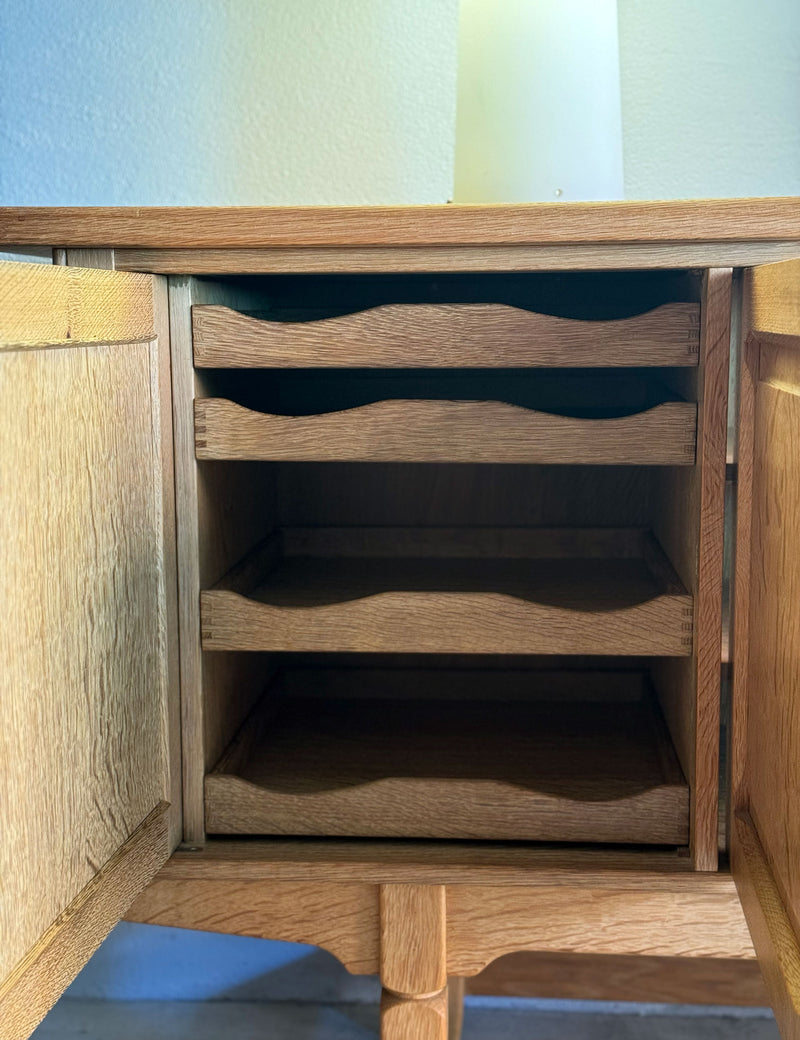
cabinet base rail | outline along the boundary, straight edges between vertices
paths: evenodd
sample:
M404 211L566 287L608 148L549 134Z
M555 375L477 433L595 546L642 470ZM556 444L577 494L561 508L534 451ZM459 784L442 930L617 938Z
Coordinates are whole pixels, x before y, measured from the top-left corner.
M413 881L408 864L388 861L380 883L374 870L342 869L343 860L309 860L310 843L298 843L299 855L292 863L282 842L274 863L251 856L226 860L222 843L210 843L207 850L179 852L131 908L126 919L139 922L313 944L329 951L353 974L379 974L383 985L382 1032L384 1039L411 1035L438 1040L448 1038L448 979L476 975L495 959L508 953L523 951L709 958L752 958L754 954L733 881L728 873L704 874L682 869L676 856L674 872L635 870L617 853L614 870L590 865L603 857L575 855L571 870L566 856L560 879L547 851L541 868L529 867L527 880L512 867L451 869L452 882L447 882L447 868L439 867L438 883Z

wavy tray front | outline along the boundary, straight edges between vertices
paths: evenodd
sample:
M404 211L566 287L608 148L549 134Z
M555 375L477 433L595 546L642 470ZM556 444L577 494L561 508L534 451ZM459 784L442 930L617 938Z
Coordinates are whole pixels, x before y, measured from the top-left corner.
M201 593L203 649L321 652L591 654L687 656L692 652L692 601L650 533L635 529L463 529L323 528L278 531L211 590Z
M209 833L686 844L689 825L689 792L660 713L638 676L640 696L635 698L636 674L563 672L549 697L545 676L513 674L513 700L504 700L509 676L490 672L336 670L336 686L345 688L345 696L328 697L331 670L298 670L278 677L205 783L206 824ZM597 695L605 680L609 696Z
M498 401L385 400L342 411L313 415L287 416L256 412L224 398L208 398L195 401L196 458L286 461L325 461L484 462L488 463L689 465L695 463L696 404L683 401L667 401L639 413L617 418L588 419L541 412Z
M527 367L694 366L698 364L700 311L697 303L673 302L625 319L590 321L541 314L505 304L388 304L349 314L309 321L281 322L247 314L219 305L197 305L192 308L195 365L202 367L446 367Z

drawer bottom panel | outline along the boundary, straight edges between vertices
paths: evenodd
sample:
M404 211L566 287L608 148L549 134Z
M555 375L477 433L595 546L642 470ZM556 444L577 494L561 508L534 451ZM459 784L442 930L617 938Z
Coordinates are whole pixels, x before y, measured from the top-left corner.
M482 670L297 668L279 674L205 783L206 828L212 834L511 840L685 845L689 836L689 792L658 708L643 672L542 672Z

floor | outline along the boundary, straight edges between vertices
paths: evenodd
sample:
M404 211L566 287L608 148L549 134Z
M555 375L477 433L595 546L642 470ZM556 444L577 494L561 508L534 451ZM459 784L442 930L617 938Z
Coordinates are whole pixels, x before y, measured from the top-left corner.
M217 1040L224 1035L239 1040L375 1040L378 1034L378 1013L376 1004L321 1004L234 1002L164 1002L158 1001L110 1002L67 999L60 1001L34 1035L35 1040L183 1040ZM641 1005L520 1001L469 997L466 1008L462 1040L674 1040L780 1040L772 1015L761 1009L690 1008Z
M350 975L332 955L313 948L240 937L126 924L117 927L33 1036L37 1040L217 1040L377 1040L379 985L376 978ZM506 999L471 996L466 1001L463 1040L780 1040L773 1018L768 1009L701 1007L645 1004Z

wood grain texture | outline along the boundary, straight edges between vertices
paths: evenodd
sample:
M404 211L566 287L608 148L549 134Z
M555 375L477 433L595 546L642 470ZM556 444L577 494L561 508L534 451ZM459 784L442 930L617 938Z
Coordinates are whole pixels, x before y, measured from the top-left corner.
M658 956L750 957L751 941L735 893L713 897L698 892L675 895L664 893L592 889L588 900L567 885L554 888L497 887L461 885L447 888L447 963L449 975L475 975L498 956L521 950Z
M154 320L157 342L151 356L151 382L153 413L153 432L161 463L160 503L162 523L161 575L164 607L161 651L165 662L165 688L164 721L167 745L166 750L169 772L170 847L175 848L183 839L183 798L181 708L176 502L175 495L175 463L173 429L169 307L167 279L156 277L154 281Z
M800 672L800 613L796 610L800 591L800 337L792 339L778 361L761 348L754 404L752 518L751 527L748 641L748 670L745 689L737 694L747 699L745 770L748 809L786 903L787 914L800 934L800 872L797 867L800 844L800 819L796 810L800 793L800 711L798 707L798 676ZM735 804L743 805L739 795Z
M519 885L526 887L558 887L615 889L703 894L722 897L735 896L735 887L730 875L717 872L695 873L689 857L675 851L610 848L598 848L458 842L326 841L276 839L247 841L210 839L203 848L176 851L160 875L166 881L257 881L262 884L283 881L397 883Z
M390 884L381 886L379 895L381 940L380 963L380 977L383 988L400 997L427 997L439 993L447 984L446 959L446 905L445 886Z
M728 812L728 833L733 833L735 811L746 810L748 802L747 759L749 644L751 569L753 519L755 408L760 349L757 340L749 338L750 312L749 274L745 274L741 338L739 346L738 385L736 518L730 624L732 648L732 688L729 744L730 764L730 794Z
M0 757L5 767L0 773L0 871L4 880L4 899L0 911L0 978L12 969L161 800L169 797L169 752L170 644L168 620L169 518L158 394L160 375L158 343L83 346L37 351L5 351L0 357L0 484L0 540L5 548L0 597L6 621L0 641ZM3 297L14 299L19 283L10 264L1 274ZM84 285L97 276L105 287L113 272L81 272ZM41 267L60 285L63 268ZM119 275L123 305L129 279Z
M583 549L584 534L578 529L566 535L572 547L545 560L534 552L528 560L420 558L406 537L401 557L353 556L345 551L340 558L288 556L247 594L219 588L201 593L203 645L206 650L262 650L448 653L591 653L688 655L691 651L692 602L663 559L667 583L640 547L641 558L597 557ZM354 548L362 541L358 528L349 533Z
M158 878L132 905L126 916L129 921L293 942L309 943L327 950L339 959L350 972L356 974L377 974L379 970L380 939L379 890L377 885L360 882L325 883L300 881L266 885L261 881L233 882L229 880L183 882Z
M758 1007L768 1006L769 1001L757 960L753 959L667 957L523 952L504 956L494 961L478 975L467 979L467 993L471 995L564 1000L592 1000Z
M688 402L669 401L634 415L611 419L585 419L533 411L499 401L445 401L401 400L383 401L329 414L310 416L281 416L252 411L228 400L214 398L195 401L196 450L198 459L227 459L370 462L381 461L431 462L485 462L674 465L693 465L695 452L696 405Z
M444 989L431 997L416 999L405 999L385 990L382 994L380 1008L380 1040L448 1040L449 1033L448 1020L448 990Z
M796 604L800 579L797 563L798 535L798 447L800 440L800 339L797 322L798 304L797 265L791 264L746 273L744 289L743 342L740 371L739 458L734 614L734 679L731 751L732 763L732 867L783 1037L800 1037L800 960L797 937L800 932L800 877L797 868L800 833L796 809L800 780L798 761L800 718L797 711L797 682L800 633Z
M796 336L800 335L800 259L783 263L757 267L748 273L748 287L749 305L748 326L754 332Z
M2 292L0 296L0 351L47 348L85 344L129 343L153 340L156 336L153 305L153 280L151 276L22 263L9 263L2 266Z
M614 321L575 321L500 304L390 304L331 318L305 322L266 321L217 306L193 307L194 362L201 367L466 367L567 366L571 367L696 365L699 342L699 307L693 303L669 303L641 315Z
M25 1040L95 951L111 929L124 914L135 897L145 888L168 857L171 846L168 832L167 803L160 803L79 894L59 915L17 966L0 984L0 1040Z
M438 246L343 247L213 248L116 249L116 269L178 275L279 274L320 274L335 273L366 274L413 272L460 272L587 271L735 267L789 260L800 255L800 238L769 241L660 242L656 244L589 244Z
M113 249L78 248L63 250L65 263L72 267L115 270L115 259Z
M156 344L151 352L151 378L153 417L153 436L161 462L161 478L160 493L162 520L162 573L164 612L162 645L160 649L166 664L166 698L164 708L164 718L169 769L169 789L170 847L175 848L183 837L183 819L181 759L180 675L179 664L174 452L172 413L172 392L168 290L166 278L155 276L152 280L153 326ZM106 270L115 269L113 250L91 249L61 250L63 262L70 266Z
M652 507L653 529L688 590L693 591L695 606L693 655L682 660L664 660L654 668L653 677L675 746L692 791L692 850L697 869L716 870L717 853L722 585L729 345L730 337L731 273L728 269L705 272L702 295L700 364L696 373L688 373L679 379L678 392L698 400L697 452L695 466L659 474Z
M646 956L753 958L753 950L734 885L729 876L714 874L630 876L629 883L595 868L594 881L572 885L569 868L548 885L538 885L535 871L530 884L497 885L485 873L478 883L446 885L447 975L474 975L498 955L519 950ZM326 881L320 876L303 881L273 878L267 883L269 859L262 859L260 881L169 879L169 867L133 904L127 919L147 923L308 942L330 950L355 974L378 974L380 967L380 920L378 883ZM596 862L604 853L591 850Z
M193 402L196 395L206 393L192 366L191 307L193 302L226 302L238 307L253 304L246 291L183 277L170 280L169 293L172 369L178 564L183 781L184 791L184 838L191 843L203 841L203 774L217 759L260 692L258 677L265 669L265 661L256 655L216 655L211 663L203 661L200 643L199 590L204 582L214 582L271 527L271 477L243 467L199 467L195 459Z
M581 673L573 673L574 696L561 700L558 691L539 699L502 700L503 683L492 700L492 673L482 673L484 700L458 700L456 691L464 688L459 674L412 672L413 699L388 700L381 696L387 673L352 670L342 681L358 694L334 701L315 693L313 672L306 673L312 697L287 694L286 684L278 681L206 782L206 826L209 833L273 834L670 844L681 845L688 841L688 791L661 721L648 701L580 701Z
M800 716L797 709L797 684L800 629L796 604L800 591L798 501L800 426L800 336L782 330L793 329L797 268L792 263L782 271L770 270L763 281L750 274L745 283L745 317L739 433L740 471L734 641L733 789L733 869L783 1036L800 1037L800 957L796 938L800 932L800 874L797 869L800 829L798 818ZM782 275L788 280L783 290L778 285Z
M281 528L354 526L359 527L442 527L619 528L652 526L654 478L662 479L667 471L640 467L546 466L459 464L404 464L400 463L348 464L308 463L276 467Z
M753 822L747 813L741 811L734 814L731 838L732 868L771 1003L784 1040L796 1040L800 1035L800 946L795 923L787 913L786 902Z
M115 246L232 247L253 246L432 245L512 243L650 242L766 241L800 237L800 199L785 197L777 198L559 203L341 207L0 207L0 243L103 247Z

